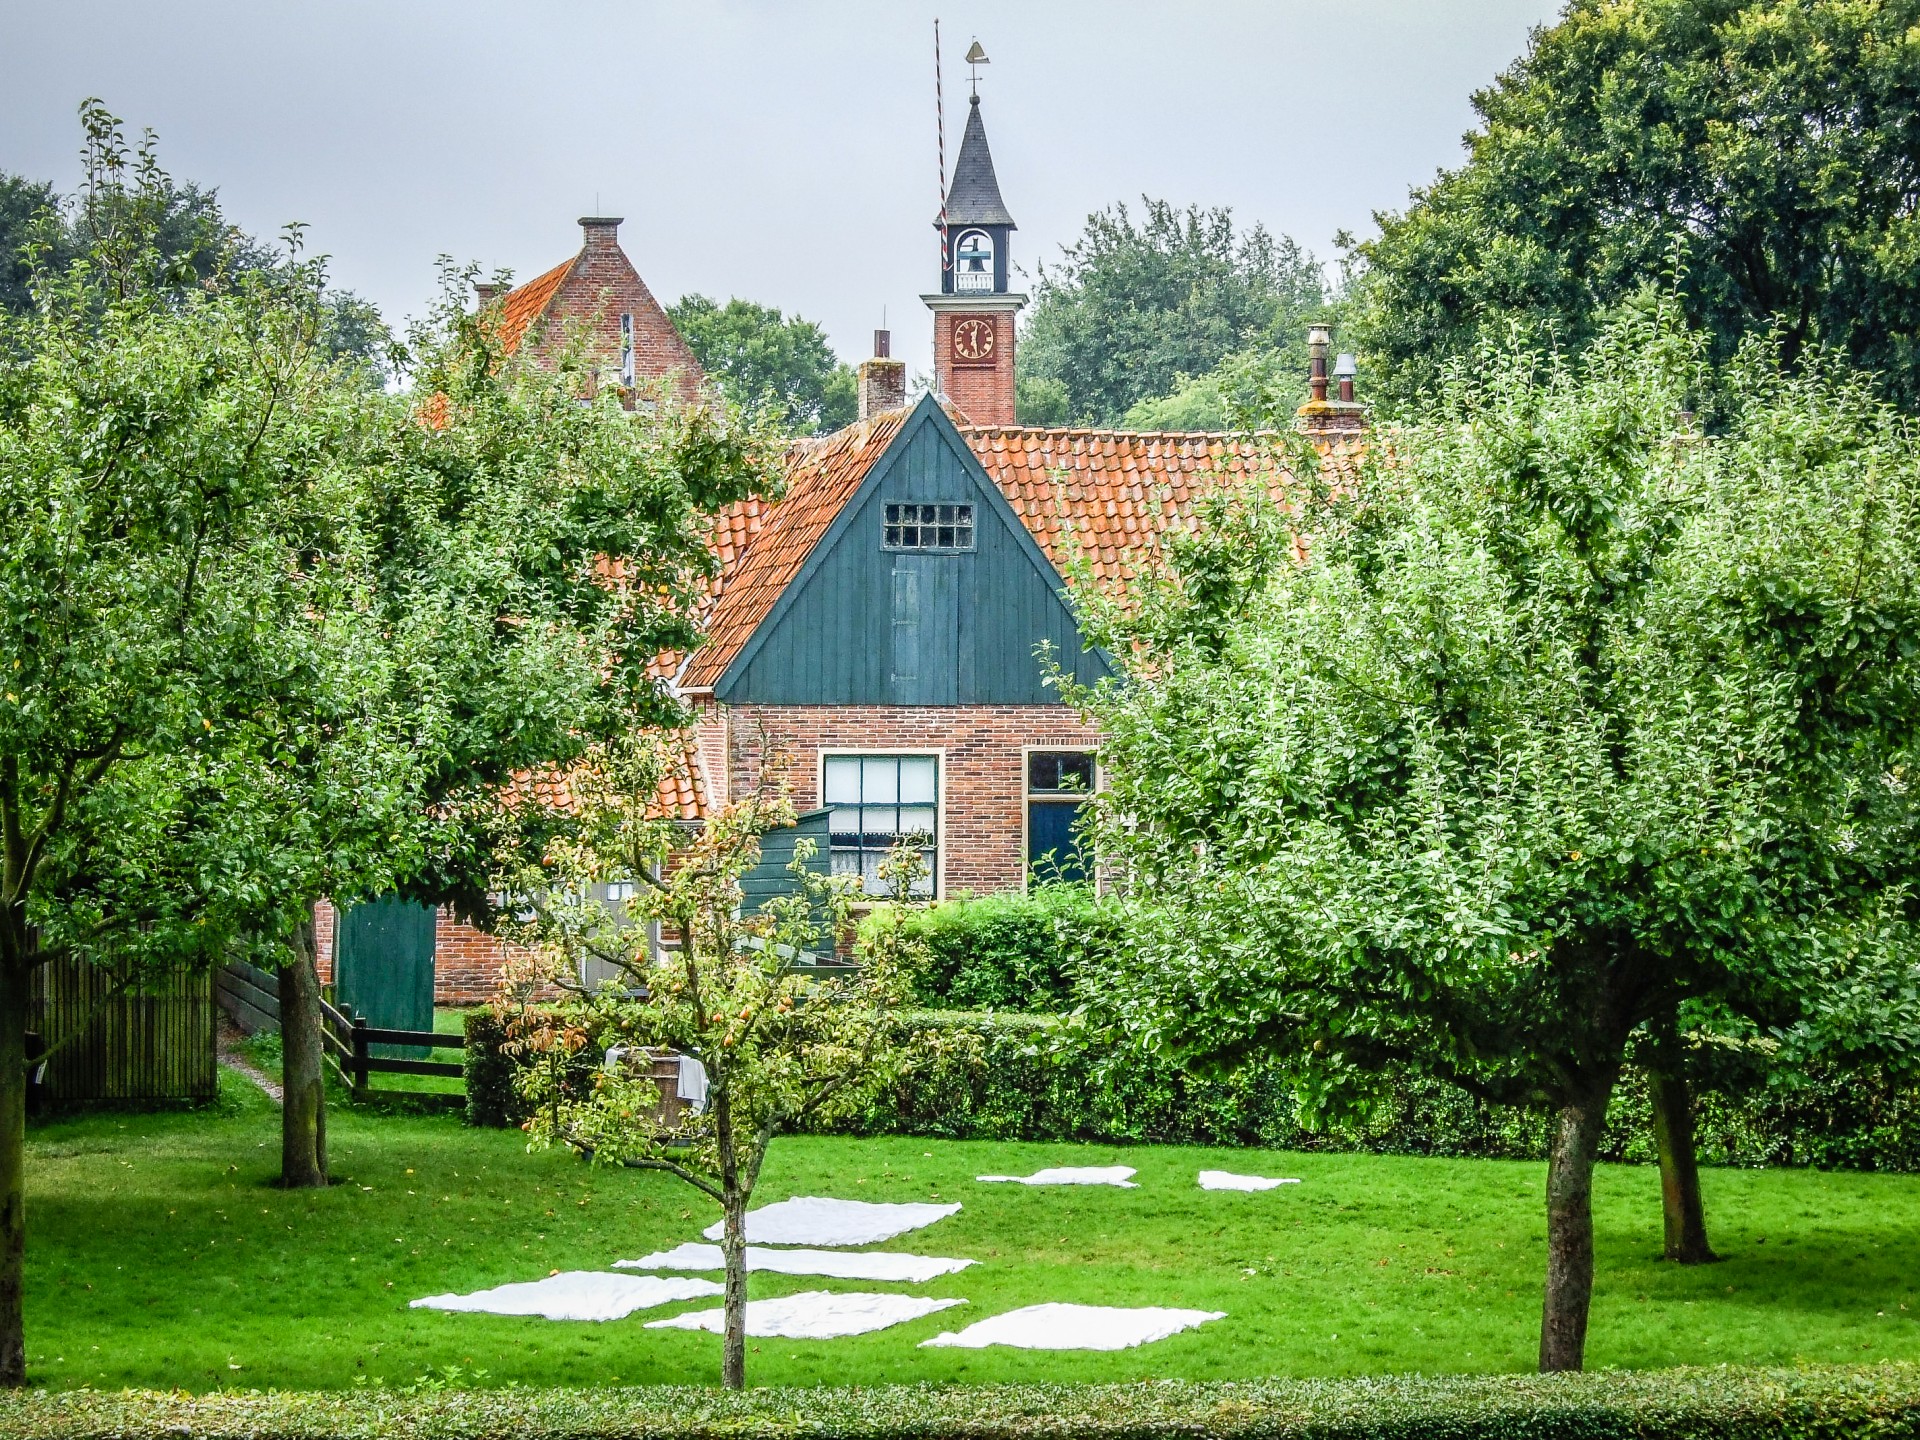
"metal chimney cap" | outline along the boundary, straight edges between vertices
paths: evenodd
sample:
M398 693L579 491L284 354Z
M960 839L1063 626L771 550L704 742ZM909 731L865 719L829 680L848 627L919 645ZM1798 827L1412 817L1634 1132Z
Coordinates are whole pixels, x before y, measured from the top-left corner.
M1333 370L1334 378L1352 378L1357 375L1357 362L1355 354L1343 352L1337 356Z
M1308 341L1309 345L1327 346L1331 342L1331 331L1328 325L1321 323L1309 324L1308 331Z

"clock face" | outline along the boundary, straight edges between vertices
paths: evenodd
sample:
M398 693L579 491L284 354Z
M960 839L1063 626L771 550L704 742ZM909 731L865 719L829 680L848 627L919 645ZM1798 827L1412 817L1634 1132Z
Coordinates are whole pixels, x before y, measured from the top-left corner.
M984 363L993 360L995 348L995 324L989 319L974 317L956 320L951 331L951 347L953 358L957 363Z

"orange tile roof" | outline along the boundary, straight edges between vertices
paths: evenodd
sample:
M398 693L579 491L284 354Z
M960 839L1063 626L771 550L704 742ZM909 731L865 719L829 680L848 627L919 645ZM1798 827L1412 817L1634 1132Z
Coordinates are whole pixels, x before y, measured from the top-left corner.
M786 495L757 514L757 533L722 578L718 596L706 620L706 641L694 652L682 678L683 685L697 690L710 687L731 663L802 566L808 556L912 412L901 409L861 421L830 436L798 442L788 451Z
M691 731L681 734L681 760L663 777L646 818L694 821L706 819L711 807L711 789L697 738ZM541 806L571 814L578 804L570 772L549 771L517 776L509 787L509 794L516 797L530 796Z
M1287 478L1269 437L1245 434L962 426L959 433L1057 569L1066 574L1076 545L1098 582L1124 584L1146 563L1160 534L1173 524L1185 523L1202 493L1265 473L1274 488ZM820 439L800 442L789 452L787 494L755 515L758 526L742 556L724 571L706 626L707 637L686 666L680 683L696 692L708 689L724 674L912 412L902 409ZM1359 446L1336 442L1320 446L1327 463L1339 470L1349 465Z
M554 297L580 257L576 254L557 266L508 292L500 298L499 334L504 354L511 355L516 351L529 327L544 316Z
M1255 475L1285 478L1268 437L1243 434L962 426L960 432L988 474L1064 576L1075 547L1102 584L1130 580L1162 531L1187 519L1201 494L1224 487L1236 488Z

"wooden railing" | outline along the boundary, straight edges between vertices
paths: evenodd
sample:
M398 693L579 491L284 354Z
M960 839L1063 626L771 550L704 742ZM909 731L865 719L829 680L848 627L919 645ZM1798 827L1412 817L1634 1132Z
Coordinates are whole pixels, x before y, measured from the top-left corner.
M374 1090L369 1082L373 1075L390 1074L464 1079L464 1066L461 1062L401 1058L372 1054L373 1046L400 1046L439 1050L465 1050L465 1034L403 1030L371 1026L363 1018L322 999L324 1057L358 1101L404 1101L432 1106L456 1107L464 1104L464 1093ZM276 975L239 961L219 972L218 985L220 1002L244 1033L277 1032L281 1024Z

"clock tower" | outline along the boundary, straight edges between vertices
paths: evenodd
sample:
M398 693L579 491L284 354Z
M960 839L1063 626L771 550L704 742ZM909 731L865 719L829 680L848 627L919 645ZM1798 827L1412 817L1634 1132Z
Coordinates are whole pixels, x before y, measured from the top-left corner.
M969 113L944 211L934 224L941 232L941 291L921 297L934 313L934 373L937 392L975 425L999 426L1016 424L1014 373L1015 319L1027 296L1009 291L1009 238L1016 225L1002 201L981 115L978 93L971 97Z

